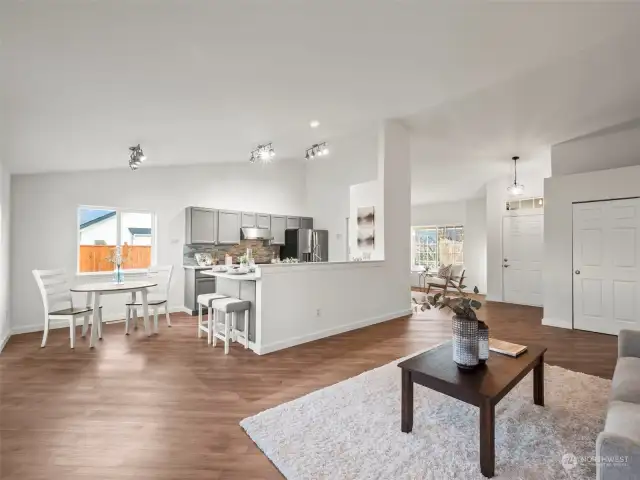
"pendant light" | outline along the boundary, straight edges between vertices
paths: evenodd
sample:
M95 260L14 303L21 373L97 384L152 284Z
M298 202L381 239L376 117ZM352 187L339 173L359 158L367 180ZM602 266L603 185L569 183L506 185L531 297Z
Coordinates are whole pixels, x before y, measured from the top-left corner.
M519 159L518 155L511 158L514 162L514 176L513 183L506 190L512 195L522 195L524 192L524 185L517 183L517 162Z
M129 161L129 167L134 171L138 169L142 163L146 160L146 156L144 154L140 144L136 146L129 147L130 152L131 150Z

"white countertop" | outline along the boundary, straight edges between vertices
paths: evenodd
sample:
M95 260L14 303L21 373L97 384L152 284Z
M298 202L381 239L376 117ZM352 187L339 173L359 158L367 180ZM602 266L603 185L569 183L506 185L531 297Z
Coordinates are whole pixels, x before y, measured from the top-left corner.
M200 270L211 269L211 266L190 265L189 265L183 265L183 268L188 269Z
M256 276L255 273L239 274L241 275L235 274L229 274L225 272L216 272L211 270L207 270L200 273L203 275L206 275L238 281L254 281L259 280L260 277Z

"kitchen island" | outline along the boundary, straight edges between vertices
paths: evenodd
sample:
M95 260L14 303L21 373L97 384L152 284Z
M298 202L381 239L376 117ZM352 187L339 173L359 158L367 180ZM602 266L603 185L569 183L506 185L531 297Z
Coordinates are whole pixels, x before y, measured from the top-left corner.
M199 273L204 276L216 277L216 293L222 294L251 302L251 307L249 317L249 325L250 323L249 336L250 348L255 351L256 337L257 327L257 312L256 289L256 282L259 278L256 273L238 274L230 274L226 272L218 272L211 270L203 270ZM244 315L238 315L237 322L237 329L244 332Z
M365 261L361 262L331 262L258 265L254 274L235 275L207 270L200 272L216 278L216 292L251 301L249 343L250 349L260 355L272 352L411 314L409 279L408 275L406 285L390 283L384 261ZM238 318L240 324L244 329L244 319Z

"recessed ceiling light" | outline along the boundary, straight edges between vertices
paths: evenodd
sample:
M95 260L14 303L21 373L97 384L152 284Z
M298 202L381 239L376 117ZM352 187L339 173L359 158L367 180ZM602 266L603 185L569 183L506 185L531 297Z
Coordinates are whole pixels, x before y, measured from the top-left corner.
M310 123L310 127L313 128L317 128L320 124L320 122L316 120L312 120Z

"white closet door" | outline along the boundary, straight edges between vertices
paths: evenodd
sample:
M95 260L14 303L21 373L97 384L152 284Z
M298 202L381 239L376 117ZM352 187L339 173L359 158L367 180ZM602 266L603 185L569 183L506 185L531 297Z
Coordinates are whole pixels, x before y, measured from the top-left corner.
M525 305L542 306L543 302L542 295L542 269L543 247L543 214L503 217L503 297L505 302Z
M573 282L574 328L617 335L621 328L640 329L638 318L640 311L640 269L638 263L640 259L640 199L630 199L579 204L573 205Z

